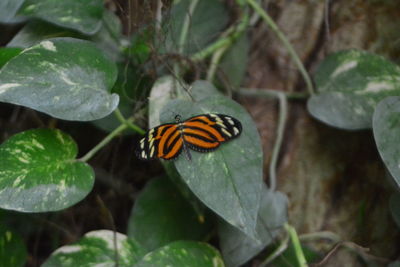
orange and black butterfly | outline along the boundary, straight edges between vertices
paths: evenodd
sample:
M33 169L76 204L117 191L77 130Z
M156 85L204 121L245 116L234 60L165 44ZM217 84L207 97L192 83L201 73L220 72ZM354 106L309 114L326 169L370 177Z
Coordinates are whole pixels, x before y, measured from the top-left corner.
M242 125L238 120L230 116L221 114L202 114L190 118L182 122L179 115L175 116L176 123L171 123L163 124L149 130L144 137L140 141L136 151L137 156L141 159L148 160L157 158L161 158L167 160L174 159L184 150L189 160L192 159L189 150L190 149L200 152L208 152L217 149L221 143L228 141L239 136L242 130Z

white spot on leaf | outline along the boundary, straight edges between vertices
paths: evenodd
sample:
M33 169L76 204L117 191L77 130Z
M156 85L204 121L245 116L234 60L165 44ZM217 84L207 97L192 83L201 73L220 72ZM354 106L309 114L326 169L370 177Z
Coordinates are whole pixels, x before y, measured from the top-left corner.
M44 41L40 43L43 48L50 51L55 52L57 51L56 47L55 47L53 42L47 40L45 41Z
M8 83L0 85L0 94L2 94L9 90L9 89L21 86L21 84L15 83Z
M378 93L382 91L394 90L394 87L392 83L384 82L370 82L366 85L368 86L362 91L357 92L358 94L371 93Z
M358 64L358 62L354 60L354 61L347 62L337 67L335 71L331 74L331 78L334 78L340 74L343 74L341 73L346 72L353 68L355 68Z

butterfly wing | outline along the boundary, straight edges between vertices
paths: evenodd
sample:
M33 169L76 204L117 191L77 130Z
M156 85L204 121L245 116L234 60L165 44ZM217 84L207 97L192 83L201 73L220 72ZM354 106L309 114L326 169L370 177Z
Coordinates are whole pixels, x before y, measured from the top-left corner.
M183 123L183 138L188 147L199 152L208 152L214 150L222 143L237 137L241 134L242 126L238 120L230 116L221 114L204 114L196 116L190 118Z
M158 158L162 158L167 160L172 159L178 156L182 150L183 142L177 124L164 124L151 129L150 129L140 141L136 149L136 154L139 159L148 160Z

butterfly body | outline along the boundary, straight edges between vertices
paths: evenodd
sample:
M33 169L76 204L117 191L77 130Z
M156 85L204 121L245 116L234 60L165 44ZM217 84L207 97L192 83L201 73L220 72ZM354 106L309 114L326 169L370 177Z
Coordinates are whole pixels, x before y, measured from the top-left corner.
M242 128L241 123L236 119L230 116L221 114L212 114L206 114L198 115L181 122L180 116L175 116L176 123L171 123L163 124L149 130L140 141L136 151L137 156L141 159L148 160L157 158L161 158L167 160L174 159L184 150L189 160L191 159L189 149L201 152L209 152L216 149L223 143L237 137L241 134Z

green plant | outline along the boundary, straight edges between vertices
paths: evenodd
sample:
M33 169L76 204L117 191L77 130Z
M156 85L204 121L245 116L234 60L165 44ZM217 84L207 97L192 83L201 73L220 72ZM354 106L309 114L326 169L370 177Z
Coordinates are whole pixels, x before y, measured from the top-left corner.
M267 256L263 256L263 266L273 261L285 251L290 241L294 256L292 263L304 266L317 256L307 250L305 254L296 231L287 221L287 197L276 189L276 168L286 122L288 98L308 98L308 109L313 116L333 126L346 129L372 128L383 160L399 186L400 178L397 158L400 150L395 147L400 126L397 114L399 68L378 56L355 50L337 53L325 59L315 75L317 93L306 70L285 36L255 0L237 1L240 12L236 22L229 25L228 11L222 2L213 0L182 0L172 4L169 11L160 15L158 22L137 32L130 38L123 36L121 21L103 6L103 1L5 0L0 5L0 21L7 23L24 20L26 24L0 52L0 101L26 107L47 114L53 119L69 121L91 122L108 133L100 142L79 158L76 143L71 135L53 127L23 131L7 139L0 147L0 208L27 213L58 211L66 209L83 200L92 191L96 173L88 162L111 141L121 134L144 135L143 114L148 113L148 128L172 121L177 113L185 118L198 114L215 112L229 114L240 120L244 129L241 137L209 154L194 153L191 163L183 156L172 162L162 162L166 175L151 179L137 197L130 216L126 235L111 230L97 230L86 233L75 243L57 248L42 266L91 266L97 264L131 266L240 266L269 246ZM251 14L257 14L277 35L291 55L306 83L308 94L286 94L278 91L238 89L246 72L243 63L247 61L248 40L246 34ZM234 93L276 98L279 102L279 125L269 170L269 188L263 182L262 146L255 124L243 107L215 88L225 82L217 76L217 65L227 73ZM16 231L0 219L0 264L23 265L26 252ZM102 200L106 219L113 225L113 219ZM217 235L219 239L219 250L208 243ZM196 67L201 64L207 65L207 74ZM275 239L280 241L270 250ZM340 241L334 234L331 240ZM207 81L197 78L206 76Z

